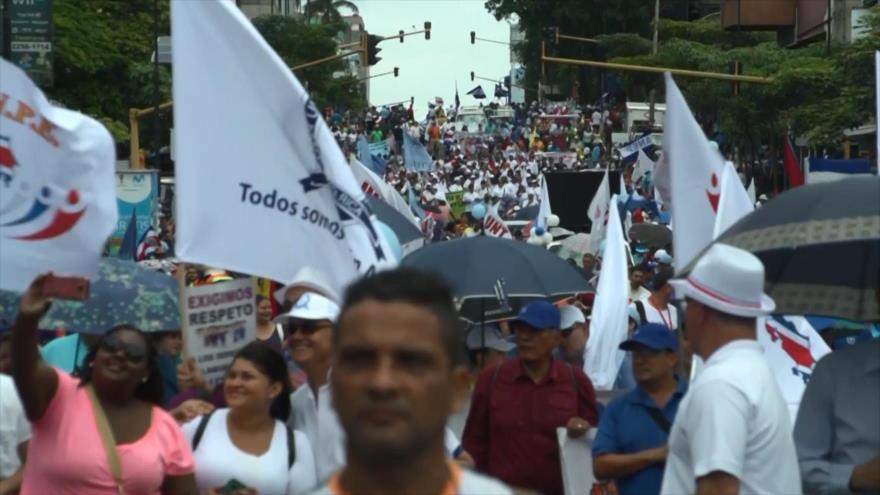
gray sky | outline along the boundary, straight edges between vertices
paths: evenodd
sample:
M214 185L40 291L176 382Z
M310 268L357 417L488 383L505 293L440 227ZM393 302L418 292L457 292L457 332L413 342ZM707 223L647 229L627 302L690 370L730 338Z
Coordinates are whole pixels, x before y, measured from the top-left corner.
M454 102L455 84L457 80L462 105L473 105L479 102L465 93L480 83L488 97L484 102L490 101L494 93L494 84L487 81L470 81L470 71L485 78L500 79L510 71L509 46L478 41L475 45L470 45L469 32L476 31L478 37L507 42L509 38L509 24L497 20L485 10L484 0L353 0L358 6L368 32L385 36L395 35L401 29L407 32L423 29L424 21L432 21L431 40L425 40L423 34L406 37L403 44L396 40L381 42L380 63L371 68L371 73L376 74L393 70L395 66L400 68L400 75L397 79L390 75L370 80L370 102L375 105L407 100L414 95L417 120L421 119L426 111L428 102L440 95L447 106Z

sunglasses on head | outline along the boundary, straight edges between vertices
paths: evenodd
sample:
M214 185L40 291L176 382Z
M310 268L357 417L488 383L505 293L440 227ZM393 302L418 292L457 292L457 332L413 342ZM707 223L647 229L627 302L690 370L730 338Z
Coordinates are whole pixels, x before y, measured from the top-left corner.
M99 344L99 348L104 351L112 354L121 351L124 353L126 360L133 364L140 364L146 360L147 353L146 348L142 345L124 342L115 335L111 335L104 338Z

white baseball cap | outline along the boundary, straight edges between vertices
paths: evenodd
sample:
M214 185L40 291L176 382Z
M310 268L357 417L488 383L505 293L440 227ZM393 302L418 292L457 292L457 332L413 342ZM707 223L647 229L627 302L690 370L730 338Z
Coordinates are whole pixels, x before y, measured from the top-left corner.
M654 254L654 259L659 263L668 265L672 263L673 259L671 255L669 255L667 251L663 249L658 249Z
M568 306L560 308L561 316L561 320L560 329L565 330L572 328L576 324L586 324L586 319L582 311L578 308L574 306Z
M286 298L286 294L291 288L298 287L302 287L321 294L336 302L340 299L338 293L332 286L324 274L311 266L305 266L298 271L292 280L283 287L275 291L273 295L277 302L284 303Z
M684 279L670 280L677 298L688 297L723 313L743 317L756 317L772 313L776 305L772 298L763 292L765 272L762 262L753 254L745 250L718 242L708 249L700 258Z
M274 321L277 323L284 323L294 318L304 320L328 320L334 323L339 316L340 308L336 303L329 299L315 292L305 292L297 301L294 305L287 313L277 316Z

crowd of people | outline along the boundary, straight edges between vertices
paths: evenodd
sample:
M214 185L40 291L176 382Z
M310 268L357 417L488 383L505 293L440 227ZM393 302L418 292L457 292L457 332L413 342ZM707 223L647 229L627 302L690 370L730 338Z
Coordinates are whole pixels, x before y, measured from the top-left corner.
M585 368L596 282L602 269L602 248L572 261L593 290L558 303L540 300L525 304L514 318L491 324L463 325L450 286L435 274L401 268L357 280L342 294L310 266L270 297L257 296L256 339L237 351L220 384L209 385L198 363L182 355L182 335L174 330L149 334L123 321L99 335L72 334L39 346L39 322L52 303L43 291L47 276L39 276L24 294L12 330L0 336L0 494L142 494L459 494L566 493L557 429L576 440L591 434L593 487L568 487L568 493L670 494L775 493L839 493L880 491L880 339L833 353L817 365L794 424L755 335L756 318L772 313L775 303L763 291L764 267L755 255L720 243L703 253L686 279L673 277L671 246L649 248L633 243L629 275L628 334L619 348L627 353L610 396L598 395ZM434 241L478 234L482 224L472 214L450 219L447 194L462 192L466 213L481 202L506 219L540 203L542 173L609 165L625 168L606 151L617 116L613 101L586 108L515 106L515 116L474 133L456 128L440 104L419 124L403 106L369 110L360 118L334 111L326 116L344 150L355 154L359 138L378 142L406 131L423 143L436 161L434 172L413 174L393 154L383 176L417 210L426 210L446 219L427 235ZM161 260L174 254L174 224L168 217L139 251L159 270L184 269ZM646 183L627 180L630 195L644 201L633 221L658 221L660 212ZM182 277L188 286L222 283L244 275L189 265ZM697 375L692 361L705 362Z

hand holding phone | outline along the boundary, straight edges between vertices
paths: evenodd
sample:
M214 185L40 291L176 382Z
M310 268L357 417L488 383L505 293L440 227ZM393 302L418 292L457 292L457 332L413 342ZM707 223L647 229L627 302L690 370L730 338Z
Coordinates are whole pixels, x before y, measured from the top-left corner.
M42 294L44 297L70 300L83 301L89 298L90 289L90 283L88 279L83 277L60 277L49 274L47 278L43 281Z

